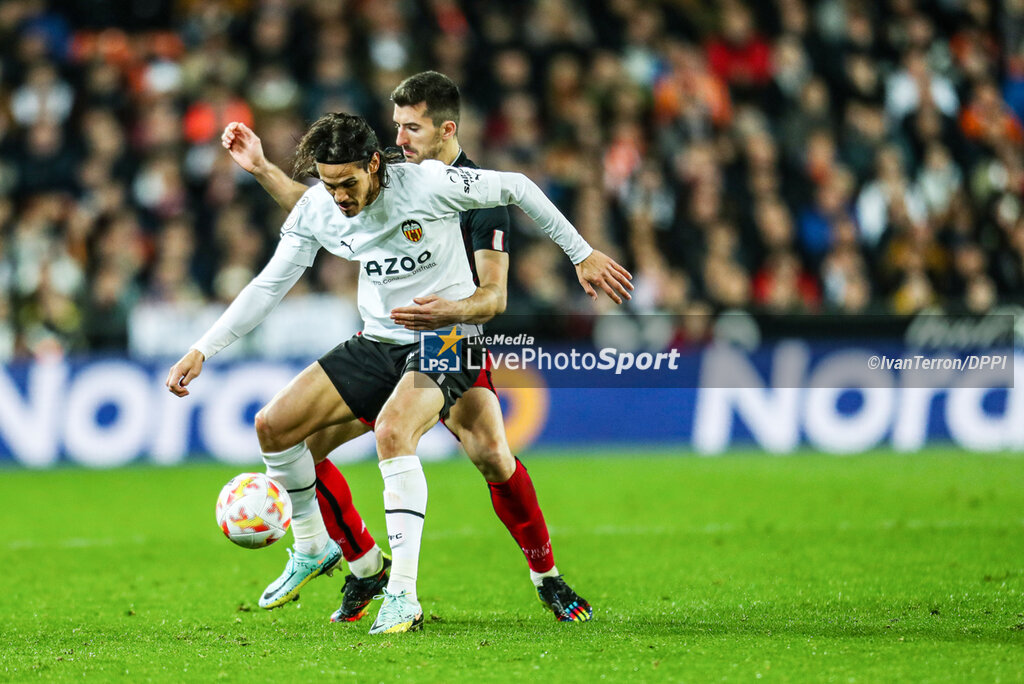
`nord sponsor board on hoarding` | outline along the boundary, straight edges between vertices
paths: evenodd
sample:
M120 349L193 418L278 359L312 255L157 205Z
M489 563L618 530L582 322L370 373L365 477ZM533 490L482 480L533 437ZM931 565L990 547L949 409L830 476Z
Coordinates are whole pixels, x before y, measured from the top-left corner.
M502 395L509 438L517 449L543 445L676 444L706 453L719 453L735 446L757 446L773 452L785 452L804 446L843 454L883 444L910 451L934 440L947 440L972 450L1024 449L1024 398L1019 369L1024 368L1020 352L1006 352L1003 359L972 360L969 353L914 360L918 354L892 344L850 346L789 341L747 352L725 345L678 355L676 379L634 368L612 375L611 385L575 382L565 372L499 369L494 376ZM89 360L53 360L0 367L0 462L43 468L63 461L97 467L110 467L141 460L170 465L195 456L235 463L258 463L259 454L252 423L255 412L299 371L302 365L277 361L210 363L186 400L171 396L163 386L166 370L161 364L110 358ZM441 438L428 448L435 457L455 452L455 443ZM369 439L345 457L370 457L374 447Z

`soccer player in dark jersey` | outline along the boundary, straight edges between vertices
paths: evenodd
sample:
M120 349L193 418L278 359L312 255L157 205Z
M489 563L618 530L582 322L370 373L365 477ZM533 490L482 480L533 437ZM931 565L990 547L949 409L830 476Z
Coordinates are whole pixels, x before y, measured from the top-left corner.
M529 473L511 452L506 439L500 408L488 372L482 372L476 384L454 405L446 422L489 485L494 509L524 553L538 594L560 621L589 620L593 609L566 584L555 565L548 532ZM328 428L307 439L317 464L317 492L322 514L332 537L339 542L353 572L346 580L343 603L331 620L355 620L361 618L372 595L379 593L386 581L386 562L354 507L346 481L327 456L337 446L371 429L366 424L351 423ZM483 323L504 310L507 294L509 215L505 207L465 211L460 218L468 259L478 288L472 296L455 302L434 296L418 297L411 306L394 309L392 320L413 330L430 330L455 323ZM434 158L449 165L475 167L460 147L457 135L460 109L459 90L449 78L436 72L424 72L406 79L392 92L397 143L410 163ZM253 174L281 206L290 209L306 189L264 158L258 137L239 123L227 127L222 141L237 162ZM621 301L615 290L604 284L603 288L615 301ZM590 284L581 279L585 291L597 297Z

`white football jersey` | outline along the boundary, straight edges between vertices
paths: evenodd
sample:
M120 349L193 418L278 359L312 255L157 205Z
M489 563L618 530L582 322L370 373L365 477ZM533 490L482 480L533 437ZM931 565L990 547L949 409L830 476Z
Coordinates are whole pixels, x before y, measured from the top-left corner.
M466 210L516 203L577 265L594 251L536 185L522 174L461 167L450 167L432 160L416 164L401 163L388 166L389 184L371 204L354 217L346 217L320 182L305 192L283 224L280 242L270 262L241 292L213 326L192 346L209 358L260 323L313 262L320 248L360 264L358 304L366 335L385 342L415 343L418 334L392 322L389 313L396 307L414 305L413 298L434 294L449 300L461 300L473 294L476 288L467 258L458 214ZM463 325L468 334L479 334L480 326Z
M421 164L401 163L388 165L389 183L372 203L354 217L346 217L322 183L314 185L303 195L284 223L277 254L297 265L310 267L320 247L337 256L360 263L358 306L364 322L364 334L385 342L414 342L417 334L393 323L389 317L392 309L413 304L413 298L433 294L455 301L472 295L476 288L466 255L458 214L469 208L498 205L501 193L501 182L497 173L467 168L448 167L437 161L426 161Z

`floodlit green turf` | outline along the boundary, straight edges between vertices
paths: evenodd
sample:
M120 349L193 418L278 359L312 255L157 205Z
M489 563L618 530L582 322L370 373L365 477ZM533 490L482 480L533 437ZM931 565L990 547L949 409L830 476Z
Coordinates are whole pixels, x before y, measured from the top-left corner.
M420 597L428 616L425 633L370 638L370 617L357 624L331 625L326 618L338 606L341 577L318 579L304 589L301 601L269 613L256 608L257 595L284 565L284 543L257 552L228 544L214 524L214 500L222 484L241 468L206 465L97 472L70 469L51 472L0 471L3 486L0 611L0 680L249 681L657 681L1010 681L1024 678L1024 459L935 450L913 456L878 452L860 457L736 455L710 459L667 454L530 455L526 458L548 517L559 567L596 609L590 624L557 624L537 603L522 557L493 514L483 482L466 460L427 465L430 499L420 571ZM344 468L372 531L384 538L379 471L369 463Z

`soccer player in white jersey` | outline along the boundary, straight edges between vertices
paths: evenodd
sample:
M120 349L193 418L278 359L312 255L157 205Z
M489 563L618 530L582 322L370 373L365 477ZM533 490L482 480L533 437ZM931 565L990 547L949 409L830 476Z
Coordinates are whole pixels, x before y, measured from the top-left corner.
M550 536L531 478L524 465L512 454L504 430L501 409L488 371L481 371L475 384L455 403L445 424L459 440L487 483L494 511L522 551L539 597L559 621L587 621L594 614L591 605L568 585L556 566ZM359 415L360 422L329 427L306 440L316 463L317 497L329 534L340 544L351 571L344 584L342 605L331 617L332 621L355 621L362 617L370 600L385 587L390 560L383 556L354 506L346 479L327 456L341 444L370 430L387 396L381 393L377 403L367 406L368 415ZM457 302L431 296L418 298L415 305L395 309L394 320L413 329L433 329L456 323L484 322L503 311L506 302L510 221L506 206L463 211L460 218L467 255L478 288L472 297ZM460 108L459 89L451 79L433 70L411 75L392 91L397 142L408 161L416 163L432 158L453 166L477 168L462 149L457 136ZM226 127L221 142L240 166L251 173L284 209L291 210L308 187L291 178L264 156L260 139L242 123L232 123Z
M377 418L376 439L384 485L385 514L394 560L383 606L370 633L405 632L422 626L422 613L416 595L416 579L427 492L425 478L415 451L419 439L475 381L474 373L420 373L416 335L393 321L391 311L429 293L454 301L469 297L476 290L463 249L457 214L467 209L516 203L579 265L594 252L536 186L521 174L447 167L438 162L390 165L383 156L374 133L360 117L332 113L316 121L300 143L296 157L298 171L314 173L323 181L306 191L284 224L279 245L267 266L239 295L222 316L168 373L167 387L178 396L188 395L188 385L200 374L204 360L256 327L312 263L319 248L361 263L359 303L365 330L305 369L256 415L256 429L267 471L292 493L294 548L283 574L269 586L259 601L262 607L281 605L295 598L303 585L320 574L330 573L341 559L340 547L329 537L316 504L314 463L305 439L328 426L351 422L358 417L347 398L360 398L358 388L367 378L332 377L325 371L333 354L343 356L379 383L396 387ZM580 276L591 284L611 282L624 295L629 280L625 270L607 258ZM465 353L480 363L484 349L466 339Z

